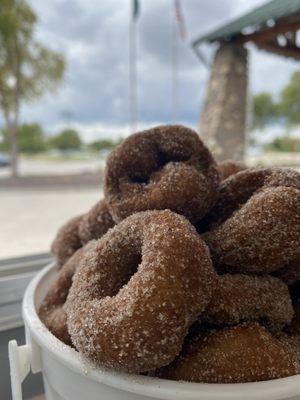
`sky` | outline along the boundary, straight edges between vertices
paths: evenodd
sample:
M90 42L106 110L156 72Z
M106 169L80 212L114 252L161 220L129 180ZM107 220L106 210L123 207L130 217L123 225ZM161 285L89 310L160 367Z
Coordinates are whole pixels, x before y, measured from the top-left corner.
M131 0L53 0L49 1L29 0L39 19L36 31L36 38L52 49L64 53L67 63L67 67L64 79L59 89L52 93L47 94L37 101L22 107L21 121L26 122L36 121L42 124L48 134L55 134L64 126L70 126L79 130L84 140L89 141L103 137L119 137L129 133L129 79L128 56L130 10ZM142 129L156 124L172 122L172 108L171 104L172 86L171 51L172 25L174 21L174 11L173 0L140 0L140 13L137 23L138 119L138 128ZM264 0L180 0L184 17L188 38L184 43L178 36L179 65L178 82L178 122L197 128L200 113L202 108L209 71L201 64L191 48L190 41L196 37L265 2ZM270 91L277 97L283 86L287 83L292 72L300 67L296 62L261 52L251 47L250 52L250 92ZM212 58L214 48L206 46L203 50L208 59Z

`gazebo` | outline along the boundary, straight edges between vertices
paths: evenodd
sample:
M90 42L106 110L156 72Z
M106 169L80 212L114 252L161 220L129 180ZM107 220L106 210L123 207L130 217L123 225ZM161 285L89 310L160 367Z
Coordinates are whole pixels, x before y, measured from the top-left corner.
M192 44L195 50L199 52L199 46L204 43L218 43L218 48L215 55L207 90L206 98L200 121L200 134L209 144L217 159L222 160L229 158L243 160L246 140L248 101L248 51L246 44L251 42L259 49L296 60L300 60L300 43L297 39L297 32L300 27L300 0L272 0L266 4L221 27L194 40Z

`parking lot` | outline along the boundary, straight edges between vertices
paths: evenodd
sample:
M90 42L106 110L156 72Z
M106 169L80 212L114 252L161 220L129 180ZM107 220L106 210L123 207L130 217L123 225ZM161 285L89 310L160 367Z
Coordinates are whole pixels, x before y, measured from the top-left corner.
M59 226L72 216L85 212L91 206L102 196L101 189L80 188L63 189L25 190L2 190L0 193L0 258L14 257L48 251L51 242Z

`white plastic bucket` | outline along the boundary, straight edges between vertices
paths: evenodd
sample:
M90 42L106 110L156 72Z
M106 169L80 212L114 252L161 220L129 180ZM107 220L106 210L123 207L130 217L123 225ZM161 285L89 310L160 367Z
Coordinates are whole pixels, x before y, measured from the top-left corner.
M46 329L39 319L36 310L57 273L53 265L49 265L37 274L26 289L23 302L23 316L26 333L26 345L18 347L15 341L9 342L9 347L13 396L14 400L22 400L21 383L31 368L32 373L42 371L47 400L98 400L102 399L117 400L139 400L154 399L177 400L194 400L198 399L213 400L259 400L300 399L300 375L269 381L241 384L203 384L171 381L150 377L114 372L101 368L96 369L85 362L77 352L61 342Z

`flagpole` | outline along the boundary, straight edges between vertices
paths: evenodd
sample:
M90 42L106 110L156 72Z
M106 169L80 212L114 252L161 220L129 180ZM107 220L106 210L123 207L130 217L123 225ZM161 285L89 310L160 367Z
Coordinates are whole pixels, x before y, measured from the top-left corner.
M130 133L136 132L137 128L137 81L136 58L136 19L134 16L134 10L132 10L132 17L130 18L129 35L129 76L130 110ZM134 5L131 6L134 7Z
M177 122L178 112L178 45L177 41L178 37L178 32L175 18L173 16L172 21L172 75L172 122L175 123Z

